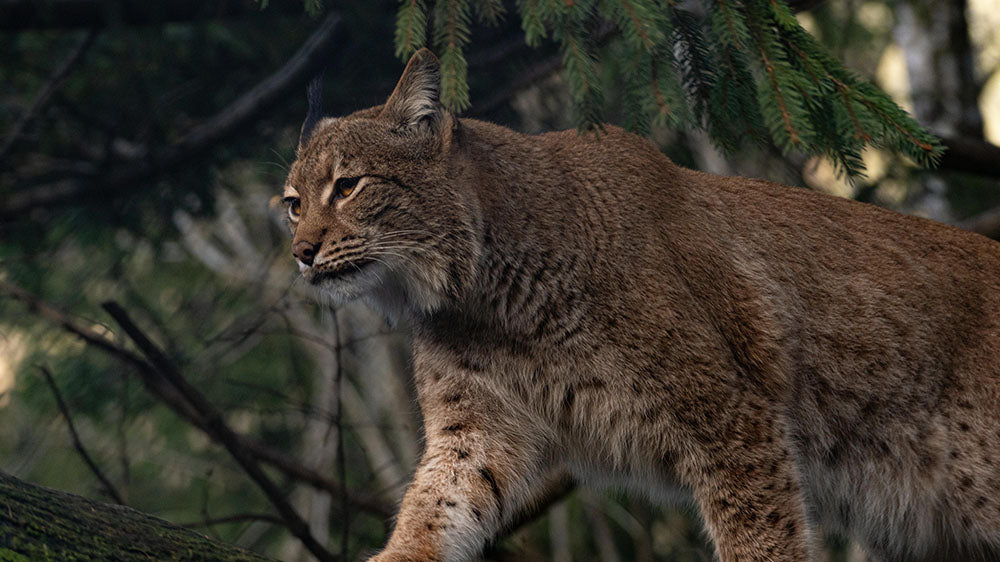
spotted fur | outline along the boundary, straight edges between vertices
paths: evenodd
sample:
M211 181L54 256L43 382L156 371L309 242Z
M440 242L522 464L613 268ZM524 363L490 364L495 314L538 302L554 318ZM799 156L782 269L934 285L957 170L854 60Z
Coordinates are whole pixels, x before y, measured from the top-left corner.
M936 223L821 194L749 179L718 177L677 167L647 141L609 126L599 140L570 131L528 137L492 124L452 117L437 101L439 70L433 54L417 52L386 105L317 123L291 170L285 192L299 199L291 227L304 276L339 299L363 297L392 319L411 322L414 334L414 375L426 428L426 447L386 548L374 561L468 560L532 499L551 471L568 468L587 482L619 485L660 499L678 493L697 504L721 561L801 561L812 557L819 528L854 538L878 560L1000 560L1000 245L982 237ZM349 196L334 195L339 178L361 178Z

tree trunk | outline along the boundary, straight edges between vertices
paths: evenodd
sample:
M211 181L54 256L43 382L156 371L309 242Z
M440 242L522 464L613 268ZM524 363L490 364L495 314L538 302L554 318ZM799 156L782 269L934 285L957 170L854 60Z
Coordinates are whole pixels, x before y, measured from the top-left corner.
M123 506L98 503L79 496L33 485L0 472L0 561L59 560L207 560L234 561L262 561L267 559L239 548L221 543L189 530Z

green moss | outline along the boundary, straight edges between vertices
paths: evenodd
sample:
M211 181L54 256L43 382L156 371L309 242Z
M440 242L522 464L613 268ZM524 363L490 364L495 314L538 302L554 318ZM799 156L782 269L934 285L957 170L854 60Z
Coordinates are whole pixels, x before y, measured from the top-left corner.
M0 562L30 562L30 559L26 556L18 552L5 548L0 547Z
M0 562L48 560L68 561L100 559L133 560L192 560L257 561L266 559L252 553L207 538L195 532L125 507L98 503L78 496L32 485L0 473Z

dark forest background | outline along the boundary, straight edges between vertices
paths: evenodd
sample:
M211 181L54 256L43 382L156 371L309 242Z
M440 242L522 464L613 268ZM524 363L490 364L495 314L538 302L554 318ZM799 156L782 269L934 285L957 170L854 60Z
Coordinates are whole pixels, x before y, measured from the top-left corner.
M409 378L409 340L406 331L391 329L362 305L327 307L298 278L288 250L288 232L270 202L280 192L305 110L305 83L325 70L326 110L339 115L384 101L403 68L393 43L398 2L381 0L317 5L273 0L265 7L250 1L4 0L0 4L0 370L0 470L29 481L132 507L283 561L311 559L301 537L289 532L289 508L303 520L320 547L354 560L384 543L390 518L420 451L420 421ZM884 89L948 147L939 169L927 170L892 152L869 147L863 154L868 175L848 181L827 160L758 145L723 155L704 131L651 125L649 136L683 165L717 173L755 176L850 197L1000 237L1000 5L996 0L827 0L799 4L798 19L839 61ZM700 561L712 557L691 511L655 507L639 499L556 484L540 511L530 514L488 554L498 560ZM527 133L573 127L578 122L556 44L527 47L514 2L498 25L473 24L466 52L471 105L462 115L497 121ZM614 33L600 48L599 80L604 80L603 120L620 123L627 118L616 68ZM854 546L829 539L830 560L857 560ZM248 458L288 501L283 507L246 465Z

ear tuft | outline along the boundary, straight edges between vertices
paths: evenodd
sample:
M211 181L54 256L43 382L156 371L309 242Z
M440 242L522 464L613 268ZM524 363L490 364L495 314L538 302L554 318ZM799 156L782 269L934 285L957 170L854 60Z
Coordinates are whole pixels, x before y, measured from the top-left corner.
M422 48L411 57L396 87L386 103L381 116L404 128L414 128L424 123L435 127L444 109L440 103L441 77L440 63L435 55L427 48Z
M323 73L321 72L312 79L307 87L307 99L308 107L306 117L300 131L299 146L300 150L307 143L317 122L323 117L322 85Z

